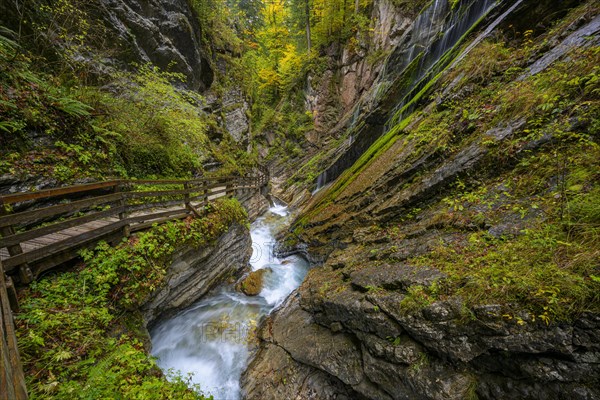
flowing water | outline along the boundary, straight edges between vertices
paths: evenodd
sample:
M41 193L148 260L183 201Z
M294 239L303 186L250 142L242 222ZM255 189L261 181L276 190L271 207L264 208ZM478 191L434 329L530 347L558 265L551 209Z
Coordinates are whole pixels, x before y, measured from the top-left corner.
M310 267L305 260L294 255L281 260L272 255L272 247L275 242L274 233L288 225L288 212L285 207L275 206L252 224L251 231L253 254L250 262L253 270L266 268L271 271L264 274L264 285L260 295L253 297L249 297L235 290L233 285L223 285L193 305L167 320L161 321L151 331L153 349L152 354L157 357L159 366L165 371L171 369L180 371L183 376L192 373L191 382L199 384L204 394L212 394L215 399L235 400L240 398L240 377L247 364L249 355L249 342L252 338L254 328L258 320L283 302L288 295L299 286Z

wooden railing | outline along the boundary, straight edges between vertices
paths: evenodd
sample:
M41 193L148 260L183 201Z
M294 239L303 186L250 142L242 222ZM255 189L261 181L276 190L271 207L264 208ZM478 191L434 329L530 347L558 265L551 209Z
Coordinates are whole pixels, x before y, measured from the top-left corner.
M28 283L45 271L76 256L79 249L101 239L127 236L132 232L148 228L154 224L186 217L191 214L199 216L210 200L223 196L232 196L238 190L262 188L268 183L268 175L258 170L253 176L239 177L209 178L186 180L118 180L0 196L0 248L3 252L4 271L8 274L18 273L21 283ZM17 205L24 211L14 212L7 211L7 206Z
M2 367L0 371L0 400L20 400L27 399L27 392L25 384L25 380L18 350L13 318L5 280L4 274L0 273L0 366ZM2 264L0 261L0 271L2 270Z

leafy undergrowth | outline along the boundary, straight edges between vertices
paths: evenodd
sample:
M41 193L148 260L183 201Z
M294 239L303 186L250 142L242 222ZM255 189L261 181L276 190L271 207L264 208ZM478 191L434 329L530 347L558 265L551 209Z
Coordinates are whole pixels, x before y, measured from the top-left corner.
M82 399L116 398L129 399L204 399L198 387L189 390L189 378L172 374L167 382L154 360L147 355L144 344L148 337L143 333L141 316L137 310L163 282L170 257L181 246L199 247L209 245L226 231L232 223L247 224L247 215L236 199L218 201L208 206L208 214L203 218L166 223L136 236L116 247L102 243L93 251L83 251L84 263L72 272L61 273L33 283L21 293L22 311L17 316L18 341L24 363L31 398Z
M145 178L170 177L187 177L202 171L202 163L216 159L223 163L229 172L235 171L250 158L218 125L216 116L204 112L205 99L196 92L175 88L183 84L184 75L162 71L150 65L135 66L135 72L111 72L94 85L83 82L77 77L66 73L53 75L41 69L46 60L32 54L11 39L11 32L0 31L0 174L7 173L18 176L41 176L68 183L85 178L102 179L115 176ZM225 137L219 144L209 141L209 135L218 134Z
M533 320L537 318L545 322L571 320L587 311L600 312L600 168L599 128L588 117L598 113L598 101L591 98L564 119L558 116L553 122L540 128L543 134L554 139L541 151L522 157L513 170L492 181L471 189L459 180L456 191L443 199L444 206L433 218L438 226L444 226L448 233L461 226L463 232L451 239L443 241L432 251L408 261L416 265L435 267L448 274L449 279L440 286L420 289L410 294L417 304L427 304L434 300L458 295L470 306L480 304L503 304L513 311L506 314L506 318L513 318L516 310L527 310ZM508 147L498 152L502 154L524 146L523 137L517 135ZM587 128L573 128L572 122L581 120ZM523 133L532 134L533 130Z
M413 292L411 301L424 305L429 304L433 301L459 295L467 306L483 304L500 304L506 306L507 311L506 318L512 319L521 310L528 311L533 321L537 318L548 324L552 321L568 321L576 318L586 311L600 312L600 222L597 205L600 200L600 190L596 187L593 192L573 200L569 207L584 212L571 215L573 219L553 222L539 222L523 230L515 237L496 237L484 230L466 235L466 240L443 242L426 255L408 261L411 265L432 266L448 274L448 279L439 284Z
M444 287L426 288L412 294L422 300L458 295L469 305L496 303L506 305L514 312L505 314L510 319L518 309L528 310L533 320L537 318L545 322L571 320L585 311L600 312L600 177L600 133L597 117L600 107L599 71L598 66L600 51L597 47L573 50L567 61L558 62L546 71L522 81L512 81L523 71L508 66L503 44L483 43L478 52L493 53L494 63L473 65L471 60L463 65L471 84L479 81L477 93L445 105L451 110L462 110L466 132L473 131L477 135L503 123L520 119L525 120L525 126L500 145L484 138L482 144L490 148L491 160L488 167L498 171L507 170L502 183L503 206L494 206L499 192L487 189L489 184L482 176L470 178L470 185L478 189L452 194L444 199L448 207L442 219L456 217L463 220L461 225L484 228L466 236L462 241L443 243L431 252L410 262L433 266L447 273L449 278ZM506 236L491 235L486 228L495 225L512 226L513 232ZM536 47L526 40L525 45L532 48L520 51L526 55ZM455 145L451 152L461 149Z

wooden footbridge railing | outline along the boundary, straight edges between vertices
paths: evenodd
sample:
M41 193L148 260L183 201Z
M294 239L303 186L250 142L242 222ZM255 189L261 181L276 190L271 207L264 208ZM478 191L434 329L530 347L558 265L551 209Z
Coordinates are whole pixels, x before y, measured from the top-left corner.
M0 262L0 368L0 400L18 400L27 399L27 393L23 371L18 350L13 319L4 275L1 271L2 267L2 263Z
M19 311L14 280L27 284L44 272L76 257L82 248L93 247L101 240L115 242L135 231L146 229L154 224L187 217L191 215L200 216L209 201L225 196L234 196L244 190L254 190L267 188L269 176L267 168L260 165L254 173L244 177L206 178L186 180L117 180L0 196L0 367L0 399L27 399L14 331L12 311Z

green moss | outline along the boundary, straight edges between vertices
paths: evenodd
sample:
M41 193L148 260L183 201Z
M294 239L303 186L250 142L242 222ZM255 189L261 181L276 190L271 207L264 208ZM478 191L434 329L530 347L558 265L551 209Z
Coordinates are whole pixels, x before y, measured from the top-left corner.
M419 185L437 169L468 145L485 146L487 152L476 170L462 176L428 197L427 207L420 203L394 216L398 232L388 237L396 248L402 248L407 235L431 229L438 230L444 241L425 254L408 260L412 264L439 268L450 277L436 287L414 287L401 306L407 310L418 310L437 300L461 297L468 307L484 304L502 304L505 318L519 324L529 323L548 324L558 321L572 321L586 311L599 312L600 252L598 172L600 168L600 127L597 116L600 111L599 51L597 47L574 49L561 61L557 61L544 71L523 80L514 81L524 71L523 67L544 44L525 42L483 42L472 51L474 59L464 58L455 70L435 78L415 97L423 99L434 89L464 73L466 77L452 88L442 104L414 114L409 129L403 126L400 138L391 131L378 140L367 153L338 179L315 205L303 215L298 225L304 227L303 235L324 246L333 227L342 231L337 237L349 234L367 217L355 207L365 197L343 196L350 192L349 185L358 180L367 184L360 188L374 198L391 195L369 184L373 177L365 176L366 167L386 152L383 160L395 160L382 173L403 173L426 154L432 164L392 189L398 198ZM489 133L491 129L513 124L522 121L509 137L499 140ZM388 145L399 138L405 142L406 154L391 154ZM589 10L585 7L573 11L566 20L574 21ZM551 34L558 34L569 24L559 23ZM500 233L488 234L489 227L499 227ZM351 213L353 220L347 227L345 217ZM377 218L386 218L383 211ZM547 36L536 39L542 43Z
M342 174L327 191L316 205L308 213L299 219L300 222L304 221L305 226L311 215L316 215L325 207L332 202L336 200L339 195L357 178L362 171L368 167L371 162L390 148L398 139L401 135L404 128L412 121L410 116L391 129L384 135L379 138L357 161L353 166Z

